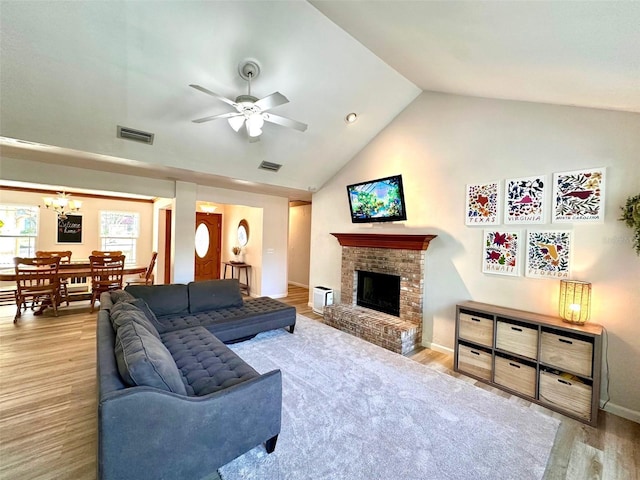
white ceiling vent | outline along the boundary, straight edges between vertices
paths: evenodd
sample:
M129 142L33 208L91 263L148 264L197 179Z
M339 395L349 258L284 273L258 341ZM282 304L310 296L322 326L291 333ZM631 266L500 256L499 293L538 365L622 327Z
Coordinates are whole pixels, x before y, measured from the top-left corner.
M259 168L265 170L273 172L277 172L282 166L281 164L274 163L266 161L264 161L260 164Z
M118 125L117 128L117 137L151 145L153 144L154 134Z

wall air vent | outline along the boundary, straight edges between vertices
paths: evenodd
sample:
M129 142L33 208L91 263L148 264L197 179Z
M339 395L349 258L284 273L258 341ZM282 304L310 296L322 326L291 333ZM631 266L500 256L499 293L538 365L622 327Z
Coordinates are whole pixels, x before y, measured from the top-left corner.
M117 128L117 137L151 145L153 144L154 134L118 125Z
M264 161L260 164L259 168L265 170L273 172L277 172L282 166L281 164L274 163L266 161Z

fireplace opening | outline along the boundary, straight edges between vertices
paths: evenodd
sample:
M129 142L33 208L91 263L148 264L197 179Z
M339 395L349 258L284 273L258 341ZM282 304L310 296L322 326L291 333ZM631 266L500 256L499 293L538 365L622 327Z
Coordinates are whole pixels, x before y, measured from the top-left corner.
M357 290L356 301L357 305L393 315L400 316L400 276L357 270Z

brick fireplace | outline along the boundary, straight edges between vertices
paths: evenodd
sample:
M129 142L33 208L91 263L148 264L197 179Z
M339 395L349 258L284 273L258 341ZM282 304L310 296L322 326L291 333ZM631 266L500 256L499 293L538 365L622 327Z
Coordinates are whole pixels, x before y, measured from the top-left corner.
M342 246L341 285L341 303L325 308L324 321L330 325L397 353L406 354L420 345L422 338L423 297L425 274L425 254L429 243L436 235L350 234L333 233ZM400 276L400 307L399 317L356 305L357 274L358 270Z

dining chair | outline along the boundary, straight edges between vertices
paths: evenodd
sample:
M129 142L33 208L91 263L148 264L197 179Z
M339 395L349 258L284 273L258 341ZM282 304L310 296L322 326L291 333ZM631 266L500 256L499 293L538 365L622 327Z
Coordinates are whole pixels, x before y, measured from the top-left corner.
M121 255L100 256L92 255L89 257L91 273L92 283L91 313L93 312L95 302L103 292L120 289L122 289L123 281L123 275L125 256Z
M127 280L127 285L152 285L154 281L153 271L155 266L158 253L153 251L150 263L147 269L144 273L140 274L138 278L135 278Z
M60 264L70 264L71 262L72 251L36 251L36 257L49 258L56 257L60 257ZM69 290L68 292L69 279L65 277L59 276L60 296L61 300L65 301L67 306L69 306Z
M60 257L36 257L32 258L14 257L14 261L16 278L16 302L17 310L14 319L15 324L20 316L21 318L22 309L26 307L27 301L31 299L32 305L39 301L43 302L47 299L49 300L56 316L58 315L57 310L59 298L59 290L58 273L60 261Z
M92 253L93 256L118 256L122 255L122 251L107 251L93 250Z

